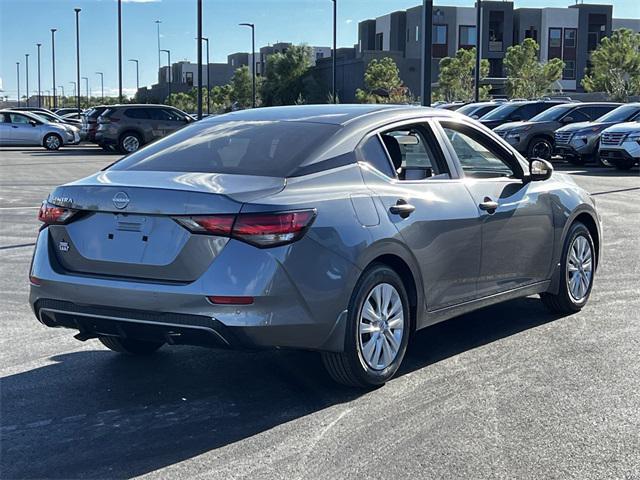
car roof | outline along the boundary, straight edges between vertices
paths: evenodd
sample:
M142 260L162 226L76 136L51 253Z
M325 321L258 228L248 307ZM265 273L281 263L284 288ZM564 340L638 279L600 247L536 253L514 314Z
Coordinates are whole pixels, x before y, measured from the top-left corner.
M342 104L336 105L324 104L322 105L308 105L269 107L236 111L203 120L214 122L243 121L293 121L311 123L318 123L338 125L346 125L361 120L368 120L375 122L386 119L392 119L404 113L416 115L454 115L445 109L407 105L375 104Z

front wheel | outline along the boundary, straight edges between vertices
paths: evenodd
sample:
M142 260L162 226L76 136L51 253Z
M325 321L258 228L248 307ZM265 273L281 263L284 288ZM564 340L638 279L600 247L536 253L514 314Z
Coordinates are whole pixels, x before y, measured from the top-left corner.
M58 135L54 133L49 133L44 137L43 142L44 147L48 150L54 151L59 149L62 145L62 138Z
M384 265L378 264L366 270L356 285L349 304L346 331L345 349L342 353L322 352L322 358L327 371L334 380L345 385L369 388L381 385L392 378L397 371L405 355L411 327L408 297L402 280L395 271Z
M126 133L122 135L119 141L119 149L121 153L126 154L132 153L138 150L142 145L142 141L139 135L135 133Z
M536 137L530 142L528 150L528 158L540 158L546 160L551 160L553 150L553 146L551 142L546 138L542 137Z
M163 343L157 342L151 342L132 339L128 338L108 337L99 337L99 341L105 346L111 350L120 353L125 353L133 355L148 355L153 353L163 346Z
M584 224L577 222L569 229L563 250L561 265L561 273L562 279L560 283L558 294L542 293L541 298L546 307L553 313L568 314L580 311L588 301L593 284L596 262L596 254L592 237L589 231Z

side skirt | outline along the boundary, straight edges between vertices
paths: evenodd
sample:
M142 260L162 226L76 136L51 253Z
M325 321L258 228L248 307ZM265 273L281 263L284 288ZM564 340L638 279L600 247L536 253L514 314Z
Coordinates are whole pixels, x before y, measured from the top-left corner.
M549 280L502 292L489 296L436 310L426 312L421 323L418 327L418 329L424 328L437 323L492 305L514 299L545 292L549 289L551 281Z

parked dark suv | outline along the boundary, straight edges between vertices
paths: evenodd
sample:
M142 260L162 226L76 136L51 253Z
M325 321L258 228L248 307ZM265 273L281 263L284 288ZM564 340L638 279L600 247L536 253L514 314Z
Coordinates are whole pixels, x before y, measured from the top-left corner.
M114 146L121 152L126 154L138 150L141 146L171 133L194 121L191 116L171 106L142 104L144 105L117 105L108 107L102 115L98 117L98 126L95 136L95 140L104 150Z
M590 102L586 103L570 103L556 106L546 110L527 121L511 122L495 128L495 132L503 138L518 151L529 158L540 158L550 160L554 149L554 134L556 130L565 125L580 122L591 121L596 119L621 105L616 103Z
M91 142L95 142L95 137L97 129L97 119L110 107L106 106L95 106L84 113L82 117L82 122L81 135L82 139Z
M566 100L536 100L532 101L515 101L507 102L495 109L491 111L479 119L481 123L489 128L493 129L505 123L519 121L526 121L546 110L557 105L568 103Z

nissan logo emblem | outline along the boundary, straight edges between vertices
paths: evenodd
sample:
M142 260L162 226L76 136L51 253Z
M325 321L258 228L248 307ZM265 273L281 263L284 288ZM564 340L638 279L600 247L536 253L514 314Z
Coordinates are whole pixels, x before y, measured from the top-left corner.
M112 201L114 205L117 209L122 209L126 208L130 201L130 199L128 195L124 192L117 192L112 199Z

